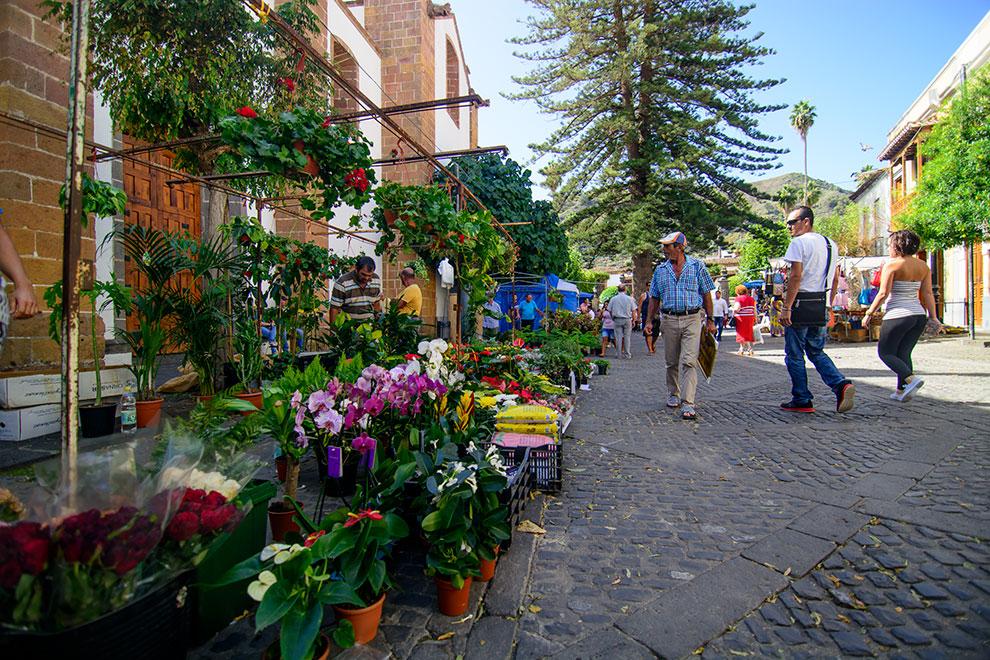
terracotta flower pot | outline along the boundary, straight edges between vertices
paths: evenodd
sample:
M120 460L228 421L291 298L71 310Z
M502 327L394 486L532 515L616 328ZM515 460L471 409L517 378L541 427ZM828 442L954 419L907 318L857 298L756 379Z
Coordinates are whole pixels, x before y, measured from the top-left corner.
M251 392L236 394L236 398L246 401L254 405L256 409L261 409L263 405L263 392ZM253 414L253 411L243 411L239 414L245 416Z
M494 578L499 549L499 545L494 548L494 553L495 557L492 560L480 559L480 571L481 575L477 579L481 582L487 582Z
M305 156L307 160L306 164L302 169L303 172L312 176L317 176L320 172L320 168L318 162L311 156L304 152L305 143L301 140L296 140L293 144L294 148Z
M282 542L289 532L299 533L301 528L292 520L295 515L295 510L290 504L283 502L274 502L269 506L268 513L269 521L272 533L273 542Z
M366 644L370 642L376 637L382 615L383 604L385 599L384 593L376 602L364 608L354 609L335 605L333 608L338 618L350 621L354 629L355 643Z
M285 455L281 455L275 459L277 479L281 482L285 482L287 475L287 459Z
M383 215L386 222L387 226L392 227L396 224L398 217L395 211L391 209L383 209Z
M442 614L449 616L459 616L464 614L468 609L470 598L470 591L472 583L472 577L466 578L462 589L456 589L450 580L444 579L439 577L435 577L438 596L438 608Z
M157 424L160 418L161 408L164 402L163 398L149 400L138 400L136 403L136 415L137 419L136 426L139 428L145 428Z
M215 395L197 395L196 397L197 403L202 404L206 404L212 401Z

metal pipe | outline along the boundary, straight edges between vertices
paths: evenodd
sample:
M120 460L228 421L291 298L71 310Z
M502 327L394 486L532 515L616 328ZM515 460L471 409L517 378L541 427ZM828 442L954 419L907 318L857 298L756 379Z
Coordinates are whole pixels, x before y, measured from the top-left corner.
M68 198L64 215L62 265L63 296L62 301L62 408L61 412L63 473L66 477L71 501L74 505L77 476L79 417L78 367L79 355L79 301L81 284L79 274L81 235L83 215L82 182L84 158L87 87L89 0L74 0L72 23L66 157L66 177L65 184Z

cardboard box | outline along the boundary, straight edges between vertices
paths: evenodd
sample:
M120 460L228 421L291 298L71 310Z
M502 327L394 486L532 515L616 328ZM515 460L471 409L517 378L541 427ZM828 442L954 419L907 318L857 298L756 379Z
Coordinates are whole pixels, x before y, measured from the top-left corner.
M0 410L0 441L22 441L48 434L61 432L61 404L50 404L17 410Z
M61 373L41 373L10 377L0 379L0 408L10 409L61 403ZM103 396L118 396L123 393L123 388L131 378L130 371L125 368L101 369L101 382ZM81 401L93 400L96 396L95 371L82 371L79 376L79 397Z

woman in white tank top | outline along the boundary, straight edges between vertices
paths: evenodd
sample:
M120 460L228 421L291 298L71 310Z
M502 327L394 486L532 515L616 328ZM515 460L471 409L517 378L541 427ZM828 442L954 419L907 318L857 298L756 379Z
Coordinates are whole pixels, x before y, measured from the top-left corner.
M923 379L915 377L911 353L931 317L938 330L942 329L936 317L935 299L933 295L930 269L924 262L915 256L920 248L920 238L908 229L891 233L889 240L891 260L883 266L879 291L863 320L863 324L868 327L870 319L879 307L886 302L878 345L879 358L897 375L897 387L891 398L897 401L907 401L924 383Z

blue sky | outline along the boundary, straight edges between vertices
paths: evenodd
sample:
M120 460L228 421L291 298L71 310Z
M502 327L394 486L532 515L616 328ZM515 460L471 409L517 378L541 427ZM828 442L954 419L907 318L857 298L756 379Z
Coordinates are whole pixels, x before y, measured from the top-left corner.
M876 159L888 132L990 8L990 0L837 0L755 0L756 8L749 14L751 33L764 32L761 43L778 51L756 73L762 77L788 79L759 98L764 101L790 104L807 97L817 108L817 120L809 135L809 175L852 189L851 173L868 163L879 166ZM457 19L471 82L477 92L491 101L491 108L481 109L479 141L482 146L506 144L512 157L525 165L533 158L527 144L545 139L555 124L550 117L540 114L532 103L503 99L499 93L516 90L510 76L525 73L528 64L511 55L515 46L506 42L509 37L526 33L523 22L533 9L522 0L483 2L479 0L450 0ZM781 158L783 167L765 176L803 170L801 141L788 122L789 108L764 117L761 128L783 138L778 144L792 151ZM873 147L867 152L860 150L860 142ZM546 191L538 190L537 197L547 197Z

